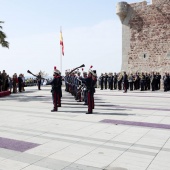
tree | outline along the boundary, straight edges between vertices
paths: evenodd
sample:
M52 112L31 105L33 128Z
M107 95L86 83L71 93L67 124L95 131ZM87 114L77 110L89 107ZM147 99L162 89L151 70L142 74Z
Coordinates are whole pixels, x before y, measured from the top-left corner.
M40 72L40 74L43 78L48 77L48 73L45 73L45 71L41 71L41 69L37 74L37 76Z
M6 38L6 34L2 31L2 26L0 25L0 45L1 43L2 47L6 47L9 48L9 44L6 40L7 36ZM0 20L0 24L1 24L5 22L1 21Z

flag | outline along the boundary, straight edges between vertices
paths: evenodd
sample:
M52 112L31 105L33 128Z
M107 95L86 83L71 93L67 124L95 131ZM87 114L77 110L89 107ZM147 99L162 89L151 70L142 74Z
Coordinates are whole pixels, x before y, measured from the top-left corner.
M64 45L63 40L62 31L60 31L60 43L62 50L62 54L64 57Z

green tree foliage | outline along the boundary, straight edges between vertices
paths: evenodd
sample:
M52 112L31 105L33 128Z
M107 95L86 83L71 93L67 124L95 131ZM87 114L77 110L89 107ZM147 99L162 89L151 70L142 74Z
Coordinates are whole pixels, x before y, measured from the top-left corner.
M5 22L0 21L0 43L2 46L3 47L9 48L9 44L6 40L6 38L7 38L5 33L2 31L2 27L1 24Z

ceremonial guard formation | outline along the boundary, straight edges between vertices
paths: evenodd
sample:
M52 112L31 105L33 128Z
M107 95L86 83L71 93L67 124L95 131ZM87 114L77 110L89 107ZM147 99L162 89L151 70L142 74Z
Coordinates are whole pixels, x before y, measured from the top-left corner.
M79 70L70 72L66 72L65 79L66 88L65 90L74 96L76 101L79 102L83 102L84 100L84 105L88 105L88 112L87 110L86 114L91 114L93 113L94 105L94 99L95 87L97 80L97 76L95 72L91 69L93 67L91 67L88 72L88 75L87 72L83 72L83 78L80 74Z
M119 73L114 73L114 76L113 73L105 73L105 75L102 73L98 80L99 80L99 84L101 88L102 91L105 84L105 89L116 90L116 89L120 90L124 90L125 94L126 93L128 88L130 91L137 90L144 91L149 90L153 91L160 90L161 88L161 81L162 79L162 84L165 92L170 90L170 77L169 73L165 72L164 76L160 76L162 75L158 72L151 71L153 72L150 73L144 72L140 72L142 73L136 72L135 74L131 73L127 74L126 71L123 71ZM107 84L108 82L108 86Z

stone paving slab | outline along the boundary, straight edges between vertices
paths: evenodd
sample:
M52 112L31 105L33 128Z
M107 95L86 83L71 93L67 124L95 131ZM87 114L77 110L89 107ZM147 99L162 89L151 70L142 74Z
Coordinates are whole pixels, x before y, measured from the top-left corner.
M50 91L50 87L43 86L41 91L38 91L36 87L28 87L25 92L11 95L0 99L0 170L91 170L169 170L170 168L170 106L170 93L158 92L129 92L125 94L120 91L100 90L96 89L94 114L90 115L86 115L87 107L81 103L77 103L72 96L63 90L62 107L58 109L60 111L53 113L49 112L52 108L52 100ZM33 147L24 148L29 145Z

